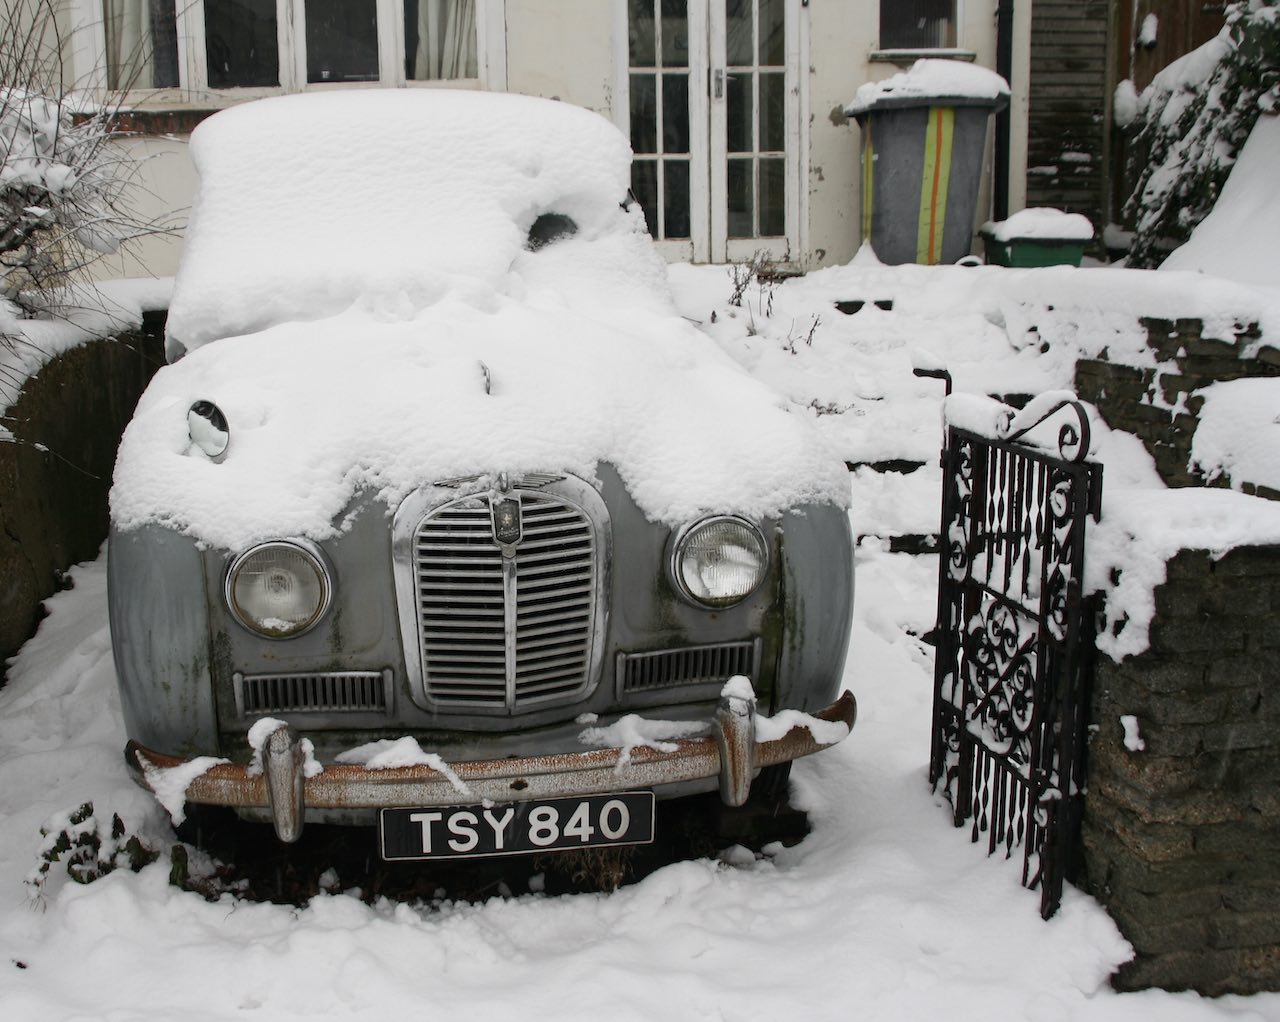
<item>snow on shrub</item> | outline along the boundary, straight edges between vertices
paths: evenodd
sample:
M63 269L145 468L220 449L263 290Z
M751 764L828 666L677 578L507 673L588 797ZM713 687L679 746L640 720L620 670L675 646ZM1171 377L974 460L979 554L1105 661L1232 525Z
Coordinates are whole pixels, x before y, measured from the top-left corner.
M1225 26L1217 37L1162 69L1138 100L1137 129L1129 154L1130 175L1136 183L1123 213L1135 228L1128 266L1152 269L1189 236L1192 230L1211 210L1260 112L1280 112L1280 8L1275 0L1241 0L1228 6Z
M0 302L15 303L25 316L45 311L67 298L64 288L101 255L115 253L123 243L167 229L165 225L140 214L133 204L138 163L116 143L112 126L119 108L115 102L87 105L62 83L63 40L58 32L55 0L0 0L0 23L7 27L0 35Z
M37 899L41 897L53 866L61 861L72 881L87 884L121 867L137 872L158 858L158 852L145 846L136 835L129 835L119 815L113 813L109 822L97 819L92 802L85 802L73 811L56 813L45 822L40 831L43 841L37 853L38 863L24 880Z

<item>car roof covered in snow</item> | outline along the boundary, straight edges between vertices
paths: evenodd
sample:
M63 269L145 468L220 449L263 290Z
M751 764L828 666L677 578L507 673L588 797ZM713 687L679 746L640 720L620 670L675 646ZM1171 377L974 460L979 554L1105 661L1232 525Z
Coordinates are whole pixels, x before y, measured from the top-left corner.
M324 317L359 304L403 316L455 292L510 292L512 267L527 253L529 230L541 215L569 217L583 241L643 231L640 213L624 213L631 155L626 139L603 117L569 104L517 95L445 90L398 89L331 92L279 97L226 109L199 126L192 136L191 153L200 178L170 313L171 358L213 339L257 331L276 323ZM651 291L663 292L650 260L638 260ZM621 284L637 276L634 264L618 275Z

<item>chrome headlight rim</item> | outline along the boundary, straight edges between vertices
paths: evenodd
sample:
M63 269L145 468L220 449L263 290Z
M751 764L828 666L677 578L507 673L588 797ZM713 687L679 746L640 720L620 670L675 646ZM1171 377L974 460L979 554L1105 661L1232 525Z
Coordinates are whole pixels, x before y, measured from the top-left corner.
M697 519L684 525L673 535L666 567L670 584L686 603L703 610L721 610L737 606L757 593L768 576L771 566L771 554L763 530L759 524L743 516L730 514L714 514ZM689 587L684 578L680 563L686 544L692 536L706 528L727 522L744 528L756 539L760 561L759 577L754 585L742 595L724 598L710 599L698 596Z
M326 616L332 604L334 588L332 571L327 559L319 547L309 541L298 539L270 540L253 545L236 555L231 562L225 575L223 590L224 602L232 617L238 624L256 637L277 641L284 641L300 637L315 628ZM235 597L235 584L240 572L252 557L272 549L286 549L301 556L315 572L321 588L320 601L312 616L301 625L287 632L262 628L240 607Z

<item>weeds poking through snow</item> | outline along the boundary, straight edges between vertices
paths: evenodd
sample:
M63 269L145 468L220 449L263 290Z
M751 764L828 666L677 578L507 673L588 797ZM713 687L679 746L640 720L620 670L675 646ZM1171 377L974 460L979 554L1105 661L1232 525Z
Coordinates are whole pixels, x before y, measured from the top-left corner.
M121 867L137 872L158 858L159 853L143 845L136 835L128 835L124 824L118 814L112 814L109 828L96 818L92 802L85 802L73 811L56 814L43 825L40 832L44 840L37 854L39 862L25 879L35 901L42 901L46 882L53 866L62 861L70 878L77 883L88 884Z
M731 293L728 302L732 306L745 308L749 315L748 335L756 336L755 312L766 318L772 317L775 290L780 281L776 266L764 250L757 250L748 260L730 264ZM753 314L751 302L744 306L743 301L754 283L756 292Z
M795 321L793 320L785 341L782 346L784 350L792 354L796 354L796 344L802 335L795 333ZM814 316L808 330L803 336L804 345L811 348L816 331L821 322L821 316Z

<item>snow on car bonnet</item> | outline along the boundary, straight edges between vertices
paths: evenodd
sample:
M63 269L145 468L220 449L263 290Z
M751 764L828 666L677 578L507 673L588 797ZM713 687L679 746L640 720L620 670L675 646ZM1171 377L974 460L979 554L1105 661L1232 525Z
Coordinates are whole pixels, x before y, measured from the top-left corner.
M530 228L543 213L570 217L585 239L635 223L618 210L629 186L630 154L624 137L604 118L573 105L520 96L446 90L369 90L281 97L227 109L201 125L192 135L191 151L200 179L168 321L170 359L213 339L260 330L274 323L325 317L359 302L376 309L392 307L406 314L460 288L505 290L508 271L526 246Z

